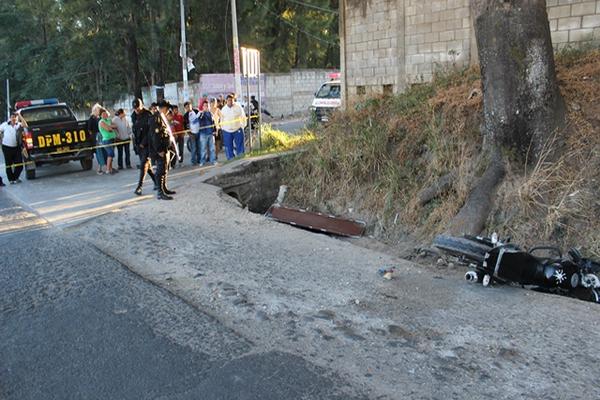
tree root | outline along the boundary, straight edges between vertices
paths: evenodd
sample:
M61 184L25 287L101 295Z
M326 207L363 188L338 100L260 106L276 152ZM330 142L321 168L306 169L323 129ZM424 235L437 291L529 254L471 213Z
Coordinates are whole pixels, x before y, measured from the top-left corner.
M456 172L451 172L441 177L435 182L431 185L424 189L419 192L418 197L418 205L423 206L442 194L451 188L453 183L456 178Z
M497 187L503 180L505 173L505 167L501 155L497 149L492 150L493 157L490 164L483 175L477 182L459 213L451 221L446 233L451 235L472 234L479 234L484 230L485 224L493 206Z

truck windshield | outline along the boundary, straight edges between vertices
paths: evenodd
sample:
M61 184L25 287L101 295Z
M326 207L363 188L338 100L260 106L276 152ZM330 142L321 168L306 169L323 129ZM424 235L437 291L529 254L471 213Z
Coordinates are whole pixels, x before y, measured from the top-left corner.
M337 99L341 98L340 89L340 85L338 84L324 84L319 90L316 95L316 98L323 99Z
M51 106L47 107L39 107L23 110L22 110L21 114L28 124L36 124L50 122L75 121L76 119L68 107L64 106Z

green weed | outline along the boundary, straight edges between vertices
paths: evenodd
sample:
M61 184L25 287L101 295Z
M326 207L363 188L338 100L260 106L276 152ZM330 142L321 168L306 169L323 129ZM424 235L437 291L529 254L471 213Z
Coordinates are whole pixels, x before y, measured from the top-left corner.
M292 134L279 130L275 129L269 124L262 124L261 143L261 147L250 152L246 153L245 157L252 157L274 153L293 150L303 146L317 139L315 135L312 131L306 129L298 134Z

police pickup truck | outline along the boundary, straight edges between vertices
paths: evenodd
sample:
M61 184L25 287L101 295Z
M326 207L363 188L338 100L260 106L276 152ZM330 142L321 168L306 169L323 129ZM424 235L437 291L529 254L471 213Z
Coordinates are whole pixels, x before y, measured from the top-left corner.
M64 103L59 103L57 99L45 99L43 100L21 101L14 104L17 111L25 121L27 126L23 129L23 150L26 175L27 179L35 179L36 173L36 167L46 164L52 164L56 165L72 161L79 161L84 170L90 170L93 165L93 148L96 139L87 131L87 121L78 121L69 107Z

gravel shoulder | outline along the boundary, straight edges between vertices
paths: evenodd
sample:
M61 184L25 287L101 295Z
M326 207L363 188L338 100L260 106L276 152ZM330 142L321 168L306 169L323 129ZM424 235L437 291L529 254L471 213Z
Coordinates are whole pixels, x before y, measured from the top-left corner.
M202 183L203 176L191 175L173 184L178 193L172 202L144 201L65 229L115 258L133 271L202 309L265 351L286 351L335 371L371 398L400 399L484 398L581 399L600 398L597 373L600 350L600 309L597 305L510 287L485 288L465 284L461 271L441 271L432 266L421 266L340 240L277 223L243 209L218 188ZM383 266L397 266L396 280L382 280L376 272Z

